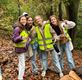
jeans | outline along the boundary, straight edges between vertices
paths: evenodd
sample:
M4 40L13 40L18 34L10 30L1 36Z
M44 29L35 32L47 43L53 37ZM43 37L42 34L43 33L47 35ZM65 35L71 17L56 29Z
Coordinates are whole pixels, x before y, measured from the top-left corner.
M18 54L19 63L18 64L18 72L19 70L18 76L18 80L23 80L24 73L25 69L25 53L20 53L22 54Z
M37 65L36 64L36 59L37 49L32 49L33 53L33 56L31 57L32 67L32 72L36 72L38 69Z
M53 51L52 49L51 54L52 61L58 73L61 73L62 72L61 67L59 62L59 58L57 53L54 49ZM47 58L48 54L46 51L41 51L40 54L40 58L42 63L43 71L46 71L48 69L48 65L47 60L48 62Z
M35 40L34 44L30 45L32 46L32 50L33 48L34 50L38 48L38 44Z
M48 67L48 64L47 59L48 53L45 51L41 51L40 49L39 54L42 66L43 71L46 71Z
M56 51L54 49L52 52L51 50L52 61L54 65L55 69L58 73L62 73L62 70L60 64L58 55Z
M64 51L65 51L67 59L68 64L70 69L71 69L75 68L75 64L72 56L72 52L70 50L68 44L70 43L68 42L64 44L61 44L60 49L61 49L60 62L62 68L63 70L63 57Z

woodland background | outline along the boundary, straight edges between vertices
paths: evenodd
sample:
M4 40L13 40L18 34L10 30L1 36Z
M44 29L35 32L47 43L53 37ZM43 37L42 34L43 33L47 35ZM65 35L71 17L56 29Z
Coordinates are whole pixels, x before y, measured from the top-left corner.
M12 40L12 33L13 29L12 25L15 23L18 18L23 12L27 12L28 14L34 18L36 15L40 15L43 16L44 20L46 20L48 19L50 15L55 14L60 20L65 19L67 19L75 22L76 23L76 27L70 30L69 29L69 33L71 37L75 48L73 52L73 56L75 61L76 67L78 67L82 66L82 35L82 0L0 0L0 62L3 78L3 80L16 80L17 78L18 70L17 63L18 65L17 55L14 54L14 50ZM53 74L55 73L50 71L47 74L45 79L42 79L42 78L40 75L34 76L31 74L31 66L30 60L27 59L26 62L26 70L25 74L26 79L24 80L59 80L59 78L57 74ZM48 61L49 59L48 64L51 65L51 59L49 56ZM40 66L40 62L38 58L37 61L39 68ZM65 67L67 67L66 63L65 61ZM67 74L67 71L64 73ZM66 57L65 58L66 60Z
M82 47L82 39L81 41L82 37L82 30L81 32L82 28L82 0L0 0L0 32L1 38L4 34L4 36L9 37L11 36L12 32L12 24L17 20L19 15L20 15L24 12L26 12L31 16L34 18L37 14L38 16L38 14L43 16L44 20L47 20L48 19L50 15L54 14L59 17L60 21L62 19L66 19L74 21L77 24L75 28L74 28L69 31L70 35L71 36L76 48L81 49Z

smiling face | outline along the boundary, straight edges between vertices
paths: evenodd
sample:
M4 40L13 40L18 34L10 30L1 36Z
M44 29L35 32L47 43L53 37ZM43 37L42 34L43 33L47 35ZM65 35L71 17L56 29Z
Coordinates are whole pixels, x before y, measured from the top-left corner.
M27 22L28 26L32 26L33 24L33 20L30 16L27 20Z
M23 16L21 17L20 17L19 21L22 25L26 25L26 18L27 17Z
M50 18L50 23L55 26L59 25L58 24L58 19L57 21L56 17L52 16Z
M41 26L42 26L43 21L41 17L42 16L36 16L35 19L35 24Z

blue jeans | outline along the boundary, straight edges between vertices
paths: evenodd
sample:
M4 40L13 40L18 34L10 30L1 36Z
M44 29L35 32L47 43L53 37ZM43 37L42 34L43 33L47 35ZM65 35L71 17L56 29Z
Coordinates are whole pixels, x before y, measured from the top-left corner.
M61 44L60 48L61 52L60 59L60 63L63 70L63 57L64 51L65 51L67 59L68 64L70 69L71 69L75 68L75 64L72 56L72 53L69 48L68 43L68 42L64 44Z
M33 53L33 56L31 57L32 67L32 71L35 72L39 69L38 68L36 64L36 59L37 49L32 49Z
M52 61L58 73L61 73L62 72L61 67L59 62L59 58L57 52L54 50L52 50L51 52L50 50ZM48 65L47 60L48 62L47 58L48 54L46 51L41 51L40 53L40 57L42 64L43 70L45 70L46 71L48 67Z
M34 44L31 44L33 55L31 58L32 66L33 73L34 72L38 71L38 68L36 64L36 57L38 45L38 44L35 40Z
M54 49L51 53L53 63L55 68L58 73L61 73L62 71L59 60L58 54Z
M40 49L39 54L40 58L43 70L44 71L46 71L48 67L48 64L47 59L48 53L45 51L41 51Z

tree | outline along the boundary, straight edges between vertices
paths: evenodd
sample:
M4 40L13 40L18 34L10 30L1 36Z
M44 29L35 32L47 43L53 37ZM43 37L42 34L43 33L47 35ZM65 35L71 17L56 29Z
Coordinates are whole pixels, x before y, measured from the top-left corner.
M62 20L62 0L60 0L59 7L59 20Z
M80 0L64 0L65 5L67 13L68 20L74 21L77 25L77 22L78 11ZM69 33L72 39L73 43L74 43L76 35L77 26L76 24L76 27L72 29L69 30Z
M20 0L17 0L18 4L18 5L19 17L21 15L20 4Z

